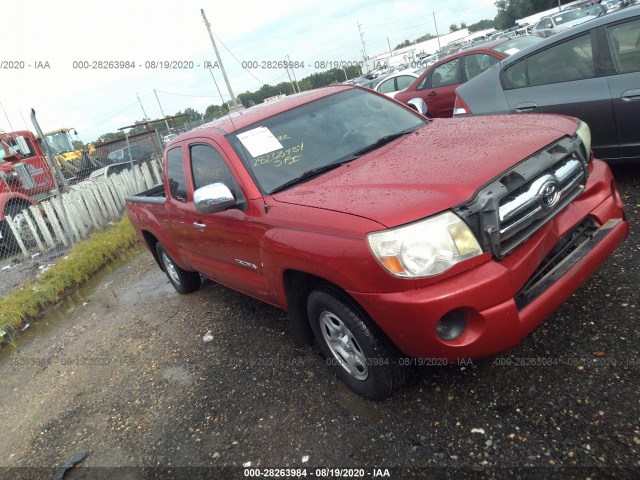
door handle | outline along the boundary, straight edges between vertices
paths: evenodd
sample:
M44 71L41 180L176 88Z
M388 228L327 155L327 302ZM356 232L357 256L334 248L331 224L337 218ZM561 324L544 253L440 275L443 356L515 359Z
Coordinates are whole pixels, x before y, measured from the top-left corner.
M193 222L193 226L197 229L200 230L204 230L206 227L206 225L198 222Z
M632 101L639 101L640 99L640 89L636 89L632 90L628 90L622 93L621 98L622 100L627 102Z
M438 95L437 92L433 91L426 96L431 97L433 97Z
M521 103L516 106L515 109L516 112L521 113L530 112L536 110L539 106L535 103Z

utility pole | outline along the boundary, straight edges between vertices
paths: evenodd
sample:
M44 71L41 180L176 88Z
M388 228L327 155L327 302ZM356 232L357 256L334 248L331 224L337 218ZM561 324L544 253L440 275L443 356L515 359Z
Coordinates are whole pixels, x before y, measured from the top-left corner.
M139 102L141 108L143 112L143 119L145 122L148 118L148 117L145 111L139 96L137 92L136 95L136 96Z
M168 133L171 133L171 131L167 120L162 108L161 104L159 100L156 89L154 89L154 93L156 97L162 116L164 119L164 120L167 130Z
M439 50L442 48L440 42L440 37L438 32L436 19L435 14L435 12L433 12L434 24L436 32L437 40L438 40Z
M362 44L363 58L367 71L369 70L368 65L368 58L366 52L364 37L364 33L361 28L361 26L359 22L357 22L357 24Z
M294 94L296 93L296 89L292 81L292 79L288 68L289 67L285 68L292 90Z
M220 66L222 74L228 90L234 108L238 106L238 102L232 90L231 85L228 78L225 70L211 30L211 26L207 19L205 15L204 9L201 9L201 13L206 27L212 44L216 55L217 60Z
M388 46L389 48L390 56L392 56L392 50L390 44L389 38L387 37Z
M291 69L294 81L297 88L298 93L300 92L300 88L298 84L297 80L295 76L295 72L293 66ZM288 54L287 57L289 64L291 64L290 56Z

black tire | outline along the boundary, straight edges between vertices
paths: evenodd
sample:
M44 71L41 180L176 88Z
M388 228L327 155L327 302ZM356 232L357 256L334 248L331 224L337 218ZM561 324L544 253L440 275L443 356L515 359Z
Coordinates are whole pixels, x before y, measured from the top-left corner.
M179 294L189 294L199 289L201 284L200 274L197 272L188 271L184 270L178 266L165 250L160 243L156 243L156 250L162 268L165 272L169 280Z
M0 231L2 236L0 252L5 255L12 255L20 252L21 251L15 236L6 219L0 222ZM23 203L12 203L5 208L5 216L9 216L14 217L18 214L25 208L29 207L29 204Z
M359 395L372 400L381 400L388 397L404 384L407 370L398 364L398 356L395 349L384 335L374 326L370 319L345 297L330 287L322 287L313 291L309 296L307 302L307 309L312 329L322 352L334 369L337 376ZM337 338L342 334L342 339Z

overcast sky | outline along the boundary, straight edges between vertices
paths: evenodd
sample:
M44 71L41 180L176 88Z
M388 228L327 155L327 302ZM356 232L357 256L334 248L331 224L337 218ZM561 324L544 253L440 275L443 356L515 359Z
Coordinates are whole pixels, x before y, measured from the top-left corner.
M108 2L31 0L23 2L3 2L2 52L0 56L0 100L9 119L0 110L0 130L33 129L28 116L32 107L36 110L40 124L45 131L74 126L84 142L94 141L101 133L114 131L144 117L137 93L148 118L157 119L162 113L152 90L156 89L166 116L190 106L202 113L208 105L223 103L204 61L215 61L215 56L199 10L204 9L212 28L235 94L258 89L264 82L273 85L288 79L285 70L269 69L243 70L238 62L280 60L287 54L292 61L304 61L306 68L295 71L298 79L316 71L313 64L320 61L362 61L362 46L357 23L362 27L367 54L371 56L388 50L387 37L392 47L406 39L412 40L427 33L435 34L432 12L436 14L439 33L447 33L451 24L470 23L497 15L493 0L460 0L456 2L405 0L390 1L374 0L281 0L277 2L180 0L175 2L132 1L112 0ZM78 61L135 61L135 69L120 70L73 68ZM145 63L164 60L193 62L194 68L179 70L153 68ZM214 70L213 74L226 101L228 96L220 70ZM37 69L47 61L50 68Z

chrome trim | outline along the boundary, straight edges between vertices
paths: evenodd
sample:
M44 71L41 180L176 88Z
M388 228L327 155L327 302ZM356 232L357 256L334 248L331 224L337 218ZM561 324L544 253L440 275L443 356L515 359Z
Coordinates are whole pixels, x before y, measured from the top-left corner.
M566 199L570 197L575 198L583 189L581 184L587 178L582 161L574 157L570 157L544 172L532 181L525 185L526 189L521 193L509 200L499 206L500 235L501 241L510 239L536 221L547 217L551 217L567 204Z

